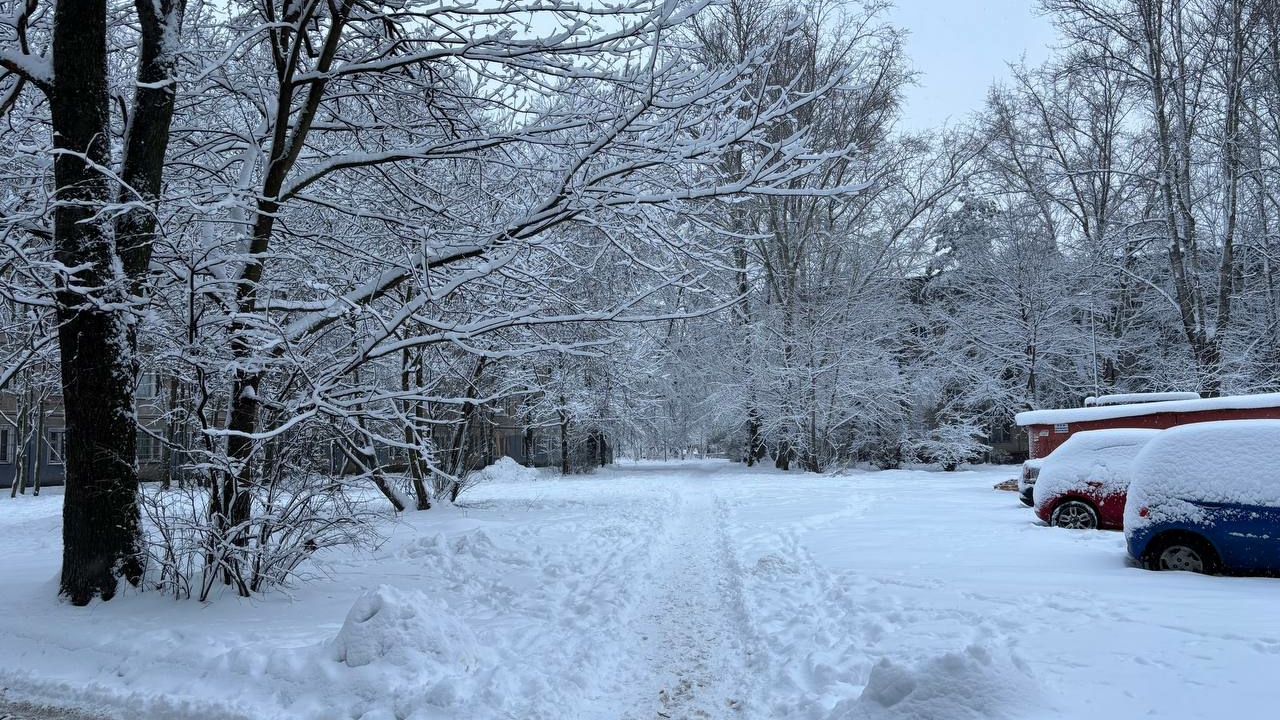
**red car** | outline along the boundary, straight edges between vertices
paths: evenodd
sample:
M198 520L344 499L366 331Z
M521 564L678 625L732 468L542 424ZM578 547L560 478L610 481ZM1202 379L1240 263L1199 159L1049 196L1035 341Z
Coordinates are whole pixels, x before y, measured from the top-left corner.
M1139 452L1161 430L1128 428L1111 429L1077 432L1044 459L1033 489L1034 509L1040 519L1053 526L1075 529L1123 529L1123 519L1132 462Z

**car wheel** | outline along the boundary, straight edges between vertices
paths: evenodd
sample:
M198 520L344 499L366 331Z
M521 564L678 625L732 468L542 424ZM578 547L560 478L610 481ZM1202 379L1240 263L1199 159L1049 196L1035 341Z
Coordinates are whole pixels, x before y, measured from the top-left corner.
M1146 552L1146 564L1150 569L1180 571L1210 574L1218 572L1220 568L1220 561L1215 550L1208 542L1196 536L1188 535L1156 538Z
M1098 527L1099 520L1097 511L1089 504L1080 500L1068 500L1057 504L1051 516L1051 525L1058 527L1070 529L1094 529Z

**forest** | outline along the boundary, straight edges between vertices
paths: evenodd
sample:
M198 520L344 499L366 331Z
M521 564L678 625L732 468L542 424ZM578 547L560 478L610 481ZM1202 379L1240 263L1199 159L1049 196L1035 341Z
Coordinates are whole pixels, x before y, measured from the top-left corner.
M636 0L583 4L558 0L0 0L0 389L18 463L50 404L63 408L66 487L61 593L77 604L113 597L121 580L200 600L223 584L246 596L283 584L321 548L367 542L369 506L353 499L368 488L397 513L456 502L503 449L574 474L619 457L683 457L693 452L817 473L851 465L1011 461L990 445L1021 410L1079 406L1086 395L1187 390L1209 395L1280 391L1280 194L1280 5L1270 0L1043 0L1063 41L1045 65L1016 65L974 115L924 133L901 128L902 97L917 75L882 0ZM139 454L163 468L155 484L140 482Z

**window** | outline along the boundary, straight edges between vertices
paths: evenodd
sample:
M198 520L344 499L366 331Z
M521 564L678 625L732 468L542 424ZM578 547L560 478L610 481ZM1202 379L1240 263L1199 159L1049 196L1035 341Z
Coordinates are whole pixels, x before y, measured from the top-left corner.
M146 371L139 376L136 394L138 398L149 399L160 397L162 389L162 379L159 373L151 371Z
M48 433L47 443L48 447L48 462L52 464L63 464L65 455L65 429L50 429Z
M137 442L137 450L138 462L151 464L158 463L162 460L163 443L157 438L143 431L139 431Z
M0 464L11 464L13 461L13 454L11 446L11 442L15 435L12 428L8 427L0 427Z

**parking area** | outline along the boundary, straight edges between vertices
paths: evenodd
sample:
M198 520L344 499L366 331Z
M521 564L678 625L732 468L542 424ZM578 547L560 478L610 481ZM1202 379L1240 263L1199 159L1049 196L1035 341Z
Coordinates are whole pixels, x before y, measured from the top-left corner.
M1280 704L1280 689L1272 681L1280 669L1280 579L1147 572L1127 565L1123 532L1047 528L1012 493L992 489L1017 471L1013 467L954 474L905 470L855 474L835 481L817 478L758 489L752 502L741 501L738 511L758 553L790 532L850 599L842 626L855 629L868 663L887 659L895 665L923 670L977 647L988 657L996 678L955 678L995 697L987 705L977 696L966 701L977 710L971 716L1070 718L1207 718L1264 716Z

